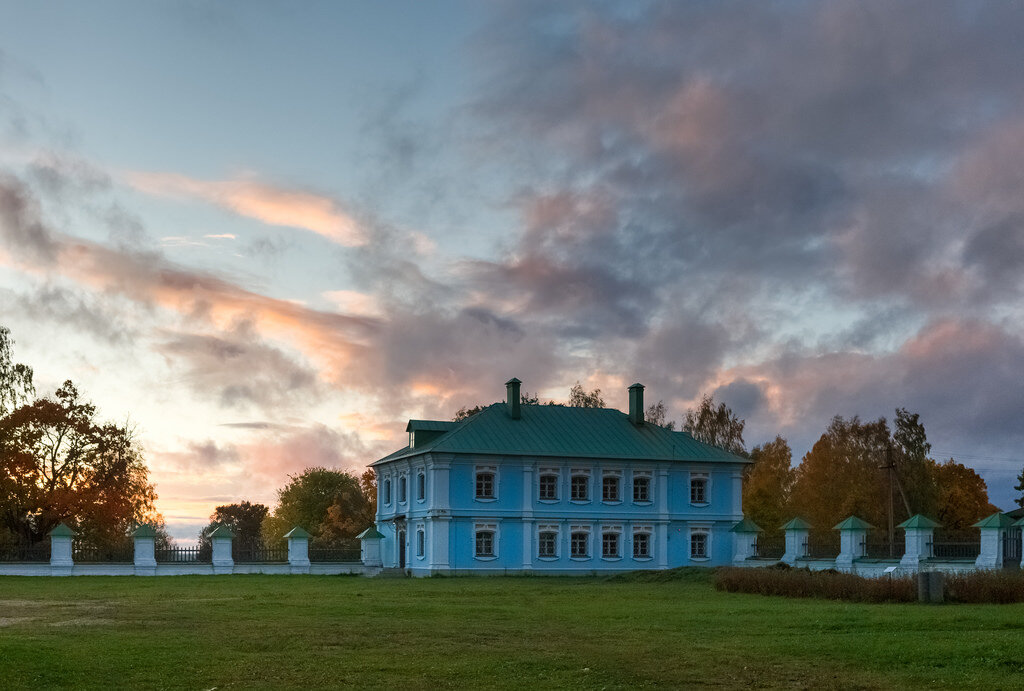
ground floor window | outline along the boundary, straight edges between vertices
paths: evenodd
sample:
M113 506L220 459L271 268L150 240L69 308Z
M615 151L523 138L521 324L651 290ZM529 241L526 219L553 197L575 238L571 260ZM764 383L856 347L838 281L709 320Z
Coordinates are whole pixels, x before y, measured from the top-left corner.
M555 558L557 555L557 532L548 530L539 532L538 545L538 556L542 558Z
M589 555L589 532L575 531L571 533L571 557L576 558L587 558Z
M417 529L417 557L423 557L425 552L425 533L423 529Z
M617 533L608 532L602 534L602 557L607 558L616 558L620 556L619 547L620 535Z
M636 532L633 537L633 554L634 558L650 558L651 554L650 543L650 534L645 532Z
M691 559L708 559L708 533L703 531L693 531L690 537L690 555Z
M491 557L495 556L494 547L494 540L495 534L493 530L485 529L480 529L476 531L475 542L475 556L480 557Z

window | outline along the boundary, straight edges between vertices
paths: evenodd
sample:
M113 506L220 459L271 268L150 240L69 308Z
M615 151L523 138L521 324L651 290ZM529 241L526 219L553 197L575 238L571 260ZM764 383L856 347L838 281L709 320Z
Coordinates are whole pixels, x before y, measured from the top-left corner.
M570 554L572 558L587 558L589 555L589 533L584 531L575 531L571 533L571 549Z
M574 474L571 479L571 501L589 501L589 476L584 474Z
M558 475L554 474L542 474L539 479L539 499L545 501L557 501L558 497Z
M690 537L690 559L708 559L708 533L703 531L693 531Z
M633 501L638 503L651 502L651 497L650 491L651 485L651 478L647 475L634 475L633 482Z
M538 558L557 558L557 544L558 534L556 530L548 529L543 529L539 532L538 541Z
M482 527L478 527L475 534L475 557L490 558L495 556L495 531L493 527L487 526Z
M616 502L620 501L620 476L607 474L603 476L602 487L602 500L606 502Z
M650 534L646 532L635 532L633 536L633 557L637 559L647 559L651 557L650 540Z
M606 532L602 534L602 558L617 558L620 556L619 547L620 537L619 533L613 532Z
M392 499L391 496L391 479L387 478L384 482L384 504L391 504Z
M421 501L425 499L425 473L421 471L418 475L417 480L417 498Z
M690 502L693 504L704 504L708 503L708 494L707 489L708 479L706 474L692 474L690 482Z
M417 557L424 557L425 534L424 530L422 528L417 530Z
M403 475L399 481L399 499L400 503L405 503L407 500L407 478Z
M475 479L475 497L479 500L492 500L496 498L495 490L496 468L489 466L477 467Z

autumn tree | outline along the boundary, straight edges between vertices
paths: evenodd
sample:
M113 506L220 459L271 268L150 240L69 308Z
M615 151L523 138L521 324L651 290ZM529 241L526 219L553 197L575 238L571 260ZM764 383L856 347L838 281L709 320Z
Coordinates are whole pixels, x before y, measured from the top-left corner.
M979 520L1000 510L989 501L986 483L974 470L959 463L952 458L943 463L932 462L932 471L934 475L937 497L935 518L947 530L958 531L968 529Z
M1013 488L1018 492L1022 494L1018 497L1015 501L1018 507L1024 508L1024 468L1021 472L1017 477L1017 485Z
M313 545L330 545L353 537L375 522L375 502L369 495L372 490L375 496L375 485L360 479L347 472L314 466L290 478L288 483L278 491L278 506L263 520L263 537L269 542L279 541L292 527L301 526L313 535Z
M665 428L671 430L675 429L675 421L667 421L667 410L663 401L659 400L657 403L649 405L645 412L645 421Z
M743 439L744 420L738 418L724 402L716 407L712 396L704 394L697 408L687 410L682 429L699 441L721 448L740 456L747 456Z
M211 535L219 526L226 526L231 529L235 536L235 540L240 543L257 542L261 540L261 530L263 522L269 514L269 508L263 504L244 501L239 503L217 506L210 518L210 523L199 532L199 545L201 549L211 548Z
M768 533L777 533L782 525L789 519L789 500L795 478L795 472L791 466L792 452L786 440L779 435L774 440L754 447L750 454L750 460L754 462L745 468L743 480L742 503L745 516L751 519Z
M30 401L35 392L33 384L33 369L26 365L13 362L13 348L14 342L7 327L0 326L0 419L19 406Z
M604 399L602 398L600 389L595 389L590 392L586 392L578 380L570 391L570 396L568 404L569 407L596 408L602 408L605 404Z

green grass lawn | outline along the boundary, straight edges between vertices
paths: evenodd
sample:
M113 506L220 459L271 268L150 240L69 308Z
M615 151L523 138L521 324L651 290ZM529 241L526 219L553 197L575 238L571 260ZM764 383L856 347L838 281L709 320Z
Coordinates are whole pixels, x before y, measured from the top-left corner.
M0 689L69 687L218 688L341 686L392 688L539 687L602 688L721 686L885 688L923 686L1007 688L1024 686L1024 605L868 605L719 593L712 588L709 573L685 573L678 580L531 578L371 579L356 577L291 576L0 578Z

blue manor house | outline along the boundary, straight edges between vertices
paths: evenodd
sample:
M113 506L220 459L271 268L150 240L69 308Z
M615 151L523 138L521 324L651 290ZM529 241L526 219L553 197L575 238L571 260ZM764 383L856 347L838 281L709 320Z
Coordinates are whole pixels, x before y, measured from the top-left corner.
M671 568L684 565L723 565L731 562L733 545L731 529L741 518L741 474L747 460L696 440L688 434L644 422L643 385L629 386L629 414L612 409L521 404L519 379L506 383L506 402L494 404L460 422L409 420L409 445L373 463L378 485L377 530L382 534L381 555L384 567L407 569L411 574L536 572L560 574Z

